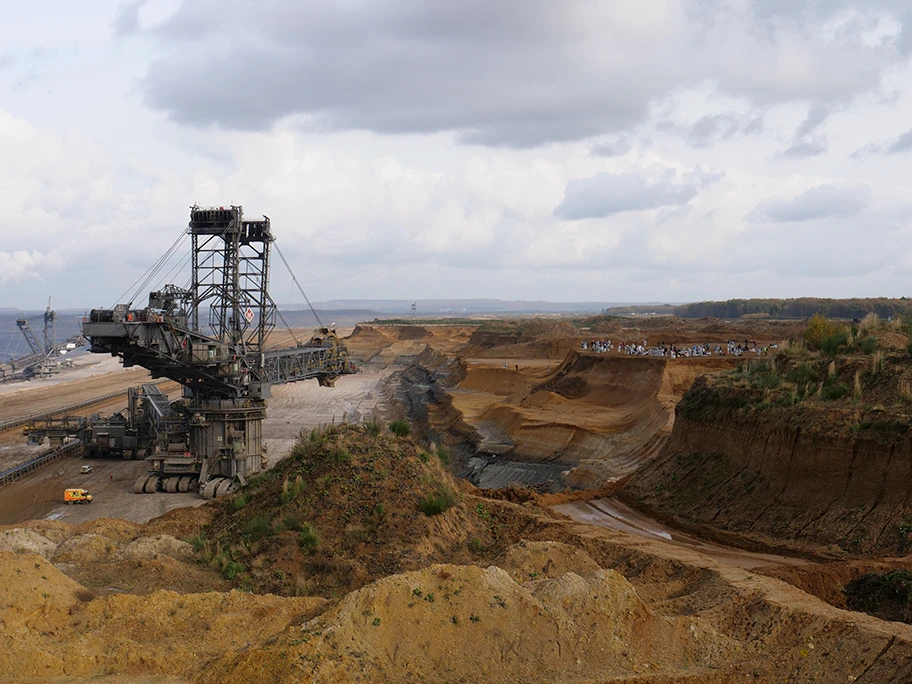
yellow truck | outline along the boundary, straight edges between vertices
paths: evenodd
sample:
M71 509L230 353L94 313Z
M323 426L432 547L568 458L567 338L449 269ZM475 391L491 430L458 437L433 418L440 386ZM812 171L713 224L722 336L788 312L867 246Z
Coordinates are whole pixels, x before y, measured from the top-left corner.
M90 503L93 497L86 489L80 488L71 488L64 491L64 500L68 505L72 505L74 503Z

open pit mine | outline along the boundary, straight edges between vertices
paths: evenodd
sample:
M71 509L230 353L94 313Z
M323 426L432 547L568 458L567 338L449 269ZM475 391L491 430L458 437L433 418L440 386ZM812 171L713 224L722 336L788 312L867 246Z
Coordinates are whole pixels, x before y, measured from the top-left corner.
M752 682L912 682L910 439L912 371L910 331L895 321L817 322L617 317L361 324L340 330L273 330L266 267L272 236L268 220L248 221L234 208L193 209L188 230L197 264L216 265L186 290L154 289L146 306L92 311L83 329L93 350L53 376L0 385L0 618L3 622L0 680L30 682L356 681L729 683ZM243 288L224 287L242 252L257 276ZM79 490L92 495L88 505L66 503L63 492Z

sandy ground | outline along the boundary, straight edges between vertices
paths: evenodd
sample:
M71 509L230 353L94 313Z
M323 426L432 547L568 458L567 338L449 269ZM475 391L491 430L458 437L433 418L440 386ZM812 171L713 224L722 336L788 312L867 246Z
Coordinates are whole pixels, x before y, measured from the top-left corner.
M383 411L384 402L388 399L381 389L380 384L395 371L395 367L390 366L385 368L363 367L359 373L338 377L334 387L320 387L315 379L271 388L272 396L268 401L268 413L264 425L264 435L271 464L287 456L301 430L342 422L360 423Z
M21 390L11 396L16 398L16 406L27 415L30 406L39 405L44 406L38 411L50 411L55 407L89 399L96 396L123 389L124 394L83 408L64 412L67 416L88 417L97 414L108 416L127 409L126 388L150 380L147 373L136 382L126 382L127 387L121 387L124 383L125 378L137 378L133 373L128 376L118 373L111 373L82 381L75 381L65 386L70 394L79 398L73 399L53 399L53 395L46 395L51 390L46 387ZM39 445L28 445L21 426L10 430L0 432L0 470L12 467L43 453L49 448L46 441ZM180 397L180 385L170 381L161 382L159 386L172 400ZM62 417L64 413L60 413L57 417Z
M163 493L137 495L132 493L133 482L145 469L144 462L95 459L89 460L74 456L54 463L0 490L0 524L15 524L32 519L51 519L77 523L102 517L119 518L133 522L145 522L174 508L200 505L205 501L194 494ZM321 387L313 380L275 387L268 403L268 416L264 424L264 435L271 466L287 455L300 431L345 420L359 422L383 410L383 402L387 399L379 385L395 370L390 367L382 369L367 368L356 374L340 377L333 388ZM23 460L22 454L39 455L47 446L27 447L20 430L6 431L10 439L17 438L20 445L0 445L0 458ZM83 487L89 489L94 498L92 504L66 505L62 502L64 488ZM92 390L102 394L113 390L123 379L123 372L96 378L102 385ZM79 472L82 464L93 464L93 473L85 475ZM123 398L109 403L123 407ZM105 379L113 385L110 389L103 384Z
M576 521L626 533L646 539L660 540L672 545L693 550L711 558L722 564L747 569L776 566L799 566L809 564L805 560L789 556L751 552L724 546L705 541L666 526L636 511L614 499L597 499L589 501L580 501L557 505L552 507L555 511L567 515Z
M53 409L60 406L85 400L104 394L119 390L126 391L127 388L151 381L151 376L148 371L139 368L123 369L115 359L106 359L103 363L83 368L55 378L22 383L14 383L0 386L0 420L12 419ZM75 377L84 372L81 377Z
M45 378L36 378L31 380L12 382L0 384L0 397L7 394L14 394L23 390L31 391L36 388L51 387L95 376L130 370L123 368L119 360L113 357L98 354L84 353L71 358L73 368L62 368L58 374Z
M458 386L449 390L455 408L480 436L478 451L489 456L488 464L477 458L472 464L472 482L481 487L502 487L512 482L531 484L547 480L549 488L567 486L593 490L626 476L661 450L673 428L675 406L697 376L739 363L735 357L701 357L672 359L570 351L565 358L516 356L466 357L466 375ZM569 471L561 482L561 470Z
M15 524L32 519L46 519L77 523L98 518L117 518L135 522L145 522L174 508L200 505L205 501L194 494L174 494L162 493L137 495L132 493L133 481L146 469L143 461L84 459L77 455L56 462L0 490L0 524ZM86 504L68 505L63 502L64 489L72 487L87 488L93 497L93 502ZM93 472L89 474L79 473L83 464L92 464Z
M429 532L418 539L430 549L464 549L467 530L513 530L519 538L491 564L435 565L381 579L334 601L232 592L88 595L50 563L69 557L96 557L100 549L110 554L111 564L127 569L125 545L116 539L117 521L99 522L92 533L59 530L57 522L35 524L48 535L68 535L43 556L25 553L1 553L0 574L11 606L1 616L12 647L0 652L0 671L16 672L21 681L38 681L49 673L68 680L139 681L186 676L198 681L419 681L429 677L450 681L641 682L655 684L729 684L752 681L833 682L912 682L912 628L831 607L787 584L751 572L766 567L799 572L802 560L735 550L680 534L607 498L554 506L573 520L544 520L531 505L480 499L468 493L454 508L423 522ZM188 495L134 495L127 492L140 462L103 462L89 475L78 474L79 458L55 464L0 493L0 513L78 522L104 516L143 520L168 510L174 498L186 506ZM362 418L383 407L382 383L387 369L341 379L334 390L307 382L275 389L265 433L275 454L304 427ZM135 562L137 574L165 576L178 567L160 540L143 540L150 552ZM659 407L687 377L659 372L641 392ZM86 485L98 498L97 504L65 507L59 499L64 485ZM610 404L601 379L588 389L573 377L558 390ZM500 387L491 393L505 403L532 396L525 387L505 394ZM357 548L366 556L382 553L384 546L375 542ZM632 377L617 385L619 397L635 388ZM20 538L41 541L40 535L19 530ZM542 373L541 364L529 364L525 373ZM610 378L626 369L611 364ZM111 528L108 541L97 533ZM345 504L338 496L325 503Z

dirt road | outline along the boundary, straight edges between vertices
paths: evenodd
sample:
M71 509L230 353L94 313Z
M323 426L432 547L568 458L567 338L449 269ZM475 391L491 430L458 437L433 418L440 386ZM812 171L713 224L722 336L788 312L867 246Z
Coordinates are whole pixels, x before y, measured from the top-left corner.
M173 494L163 493L136 495L132 493L132 485L138 475L146 470L144 461L84 459L79 456L73 456L56 462L4 488L0 494L0 525L16 524L33 519L50 519L78 523L102 517L123 519L134 522L145 522L174 508L200 505L205 501L193 494ZM93 497L93 502L88 504L66 505L63 500L64 488L81 487L89 490ZM94 472L83 475L79 470L83 464L91 464Z
M103 517L118 518L134 522L145 522L174 508L202 505L205 501L194 494L162 493L136 495L132 493L132 486L137 476L145 470L145 462L107 459L86 459L74 456L56 462L0 490L0 525L16 524L33 519L53 519L76 523ZM334 388L322 388L314 379L273 388L273 396L268 402L268 415L264 425L264 435L271 466L286 456L300 431L345 420L359 422L377 412L382 415L386 398L381 384L395 369L366 368L358 374L339 377ZM68 505L63 504L63 490L70 487L88 488L94 498L92 504ZM93 473L85 475L79 472L83 464L92 464ZM46 451L45 447L27 447L37 454ZM24 444L25 439L19 430L18 439Z
M553 506L553 510L566 515L579 522L624 532L640 537L665 542L669 544L694 550L723 564L746 569L786 565L797 566L809 564L805 560L788 556L750 552L705 541L665 526L658 522L647 517L614 499L595 499L597 500L572 502Z

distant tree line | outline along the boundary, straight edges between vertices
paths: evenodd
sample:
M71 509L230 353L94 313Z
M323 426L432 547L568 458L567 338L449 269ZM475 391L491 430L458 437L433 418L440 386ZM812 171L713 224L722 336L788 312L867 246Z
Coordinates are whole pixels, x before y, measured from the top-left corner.
M669 304L646 304L644 305L628 305L611 307L607 308L602 311L603 315L618 316L642 314L669 315L673 315L676 307Z
M898 299L894 298L862 298L840 299L812 298L778 299L733 299L719 302L711 301L686 304L675 307L674 314L682 318L693 318L714 317L724 319L747 317L766 318L809 318L816 314L821 314L828 318L843 318L848 319L861 318L870 313L877 313L880 317L901 316L912 319L912 300L903 297Z

